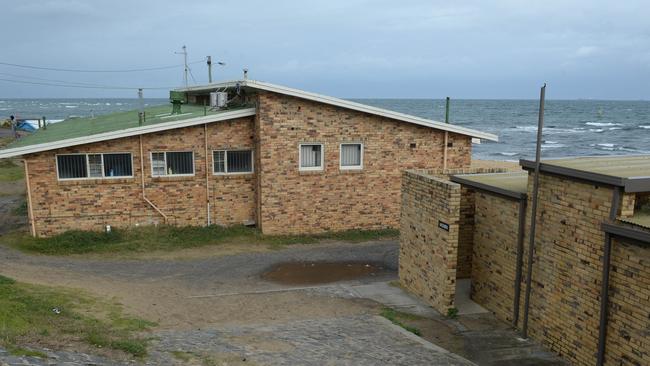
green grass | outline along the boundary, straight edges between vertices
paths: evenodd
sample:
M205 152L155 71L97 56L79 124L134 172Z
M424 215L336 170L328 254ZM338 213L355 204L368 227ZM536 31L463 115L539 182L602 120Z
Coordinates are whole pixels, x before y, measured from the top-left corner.
M171 353L175 358L179 360L187 363L188 362L192 359L192 354L188 352L182 351L172 351Z
M390 229L366 231L356 230L310 235L264 235L259 230L243 226L223 227L218 226L202 227L149 226L129 229L113 229L111 233L84 231L69 231L49 238L34 238L24 233L13 233L4 237L4 241L14 248L29 252L52 255L64 255L94 253L129 253L159 251L167 251L211 245L228 244L264 244L274 249L293 244L308 244L315 243L325 240L337 240L351 242L359 242L398 236L398 231Z
M6 159L2 159L4 160L0 160L0 182L10 182L19 180L23 178L24 174L24 168L20 165L16 163L12 160Z
M388 307L384 307L380 313L381 316L387 319L393 323L416 335L420 336L421 332L418 328L410 326L404 323L404 321L413 320L418 320L422 318L419 316L403 312L398 311L394 309Z
M106 303L82 294L67 290L24 284L0 275L0 345L16 355L30 355L43 357L43 353L23 347L27 345L51 346L65 342L80 342L99 347L122 351L135 357L141 357L146 355L147 340L139 337L137 333L150 328L156 324L142 320L123 316L121 309L118 305Z

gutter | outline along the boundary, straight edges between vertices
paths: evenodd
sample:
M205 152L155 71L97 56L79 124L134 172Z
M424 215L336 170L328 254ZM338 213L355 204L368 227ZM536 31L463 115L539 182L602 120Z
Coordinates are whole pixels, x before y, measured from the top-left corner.
M31 188L29 178L28 163L26 159L23 159L24 166L25 172L25 179L27 195L28 215L29 220L30 224L30 230L33 237L37 237L36 231L35 222L32 206Z

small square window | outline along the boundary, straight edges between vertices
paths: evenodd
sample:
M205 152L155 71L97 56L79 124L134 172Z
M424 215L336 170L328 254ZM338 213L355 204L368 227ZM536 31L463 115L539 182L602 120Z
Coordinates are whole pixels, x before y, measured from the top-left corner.
M253 155L251 150L221 150L213 152L214 172L216 174L230 174L253 173Z
M363 145L360 143L345 143L340 145L340 169L361 169L363 166Z
M155 176L194 175L194 169L193 152L155 152L151 154L152 168L152 175Z
M301 144L299 152L300 170L323 170L323 144Z

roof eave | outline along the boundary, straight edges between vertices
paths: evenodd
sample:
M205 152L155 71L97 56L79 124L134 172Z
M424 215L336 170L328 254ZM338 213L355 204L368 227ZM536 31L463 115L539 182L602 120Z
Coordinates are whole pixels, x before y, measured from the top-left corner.
M469 179L465 179L462 175L454 175L449 178L452 182L471 187L480 190L496 194L502 196L506 198L517 200L519 201L526 200L528 194L524 193L510 190L483 183L477 182Z
M548 164L541 162L540 167L541 172L559 175L580 180L612 186L625 187L625 179L618 177L595 173L569 168ZM520 164L524 170L535 171L535 162L529 160L521 159Z
M253 116L257 113L255 108L243 109L189 119L136 127L120 130L96 134L75 138L61 140L52 142L25 146L0 150L0 159L26 155L56 149L109 140L169 130L222 121L237 118Z
M402 113L392 111L346 100L273 84L254 80L239 80L193 87L183 88L176 90L189 92L207 90L217 88L241 86L278 93L341 107L388 118L407 122L422 126L460 134L496 142L498 141L498 136L496 135L441 122L426 119Z

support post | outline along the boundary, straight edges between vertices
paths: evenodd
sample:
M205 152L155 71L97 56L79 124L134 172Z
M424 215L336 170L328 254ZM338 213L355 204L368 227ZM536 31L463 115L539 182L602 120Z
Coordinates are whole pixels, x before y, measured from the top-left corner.
M597 359L596 366L602 366L604 363L604 357L606 345L606 335L608 318L607 309L608 305L609 277L612 245L610 233L605 233L605 237L603 251L601 288L599 326L599 331L597 355ZM615 220L618 213L618 208L620 204L620 187L614 187L614 191L612 201L609 218L611 221Z
M524 303L524 314L522 328L522 338L528 338L528 328L529 310L532 280L533 254L535 245L536 225L536 214L537 210L540 173L541 155L541 148L544 114L544 107L546 83L541 87L540 96L539 112L536 147L535 173L533 187L530 231L529 236L529 246L528 251L526 287Z
M207 122L204 126L205 160L206 196L206 226L211 226L211 213L210 215L211 207L210 197L209 180L209 173L210 167L209 160L208 139L208 135Z

